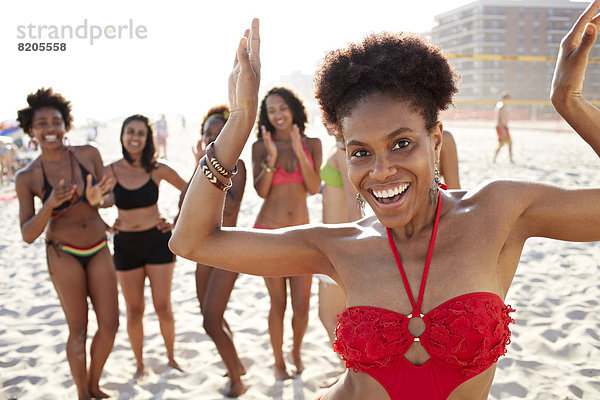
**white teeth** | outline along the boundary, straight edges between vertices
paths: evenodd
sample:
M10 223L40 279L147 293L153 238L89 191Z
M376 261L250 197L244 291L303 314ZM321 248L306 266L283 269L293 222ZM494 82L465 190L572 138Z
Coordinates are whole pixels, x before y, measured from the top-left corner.
M403 192L408 188L409 184L407 182L406 184L399 186L396 187L392 189L382 190L373 190L373 194L378 198L389 198L398 195L398 194Z
M55 141L59 138L58 137L57 135L46 135L45 137L44 135L44 140L47 141Z

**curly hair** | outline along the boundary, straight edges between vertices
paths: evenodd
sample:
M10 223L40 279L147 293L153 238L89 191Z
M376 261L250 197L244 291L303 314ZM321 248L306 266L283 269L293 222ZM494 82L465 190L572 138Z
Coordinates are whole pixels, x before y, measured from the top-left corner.
M284 87L274 87L266 93L261 103L259 113L259 118L257 126L257 137L262 139L261 126L264 125L267 131L274 133L275 129L268 119L266 101L269 96L275 94L281 96L292 112L293 119L293 123L298 126L301 135L305 136L305 129L308 119L305 107L297 94L291 89Z
M65 127L65 132L70 130L73 118L71 114L71 104L60 93L55 93L51 87L47 89L43 88L38 89L36 93L30 93L27 98L28 107L18 110L17 115L18 113L17 119L24 132L31 136L30 130L35 112L40 108L49 107L56 109L61 113Z
M320 105L325 120L334 125L337 132L341 132L341 120L349 115L361 99L376 93L386 94L403 101L407 101L423 116L427 130L431 130L437 124L439 112L448 108L452 103L453 96L458 90L458 74L453 70L448 61L438 48L416 35L404 33L394 33L385 32L368 36L360 43L350 44L347 48L330 51L325 57L315 76L316 97Z
M142 151L141 164L147 172L150 172L158 167L156 145L153 131L149 119L143 115L135 114L125 119L122 125L120 136L123 156L128 163L133 163L133 159L129 153L125 148L123 144L123 137L126 125L133 121L140 121L145 124L147 130L146 143L144 148Z
M203 135L208 121L214 118L221 119L224 123L228 120L230 113L230 109L228 105L222 104L223 105L212 106L208 111L202 120L200 134Z

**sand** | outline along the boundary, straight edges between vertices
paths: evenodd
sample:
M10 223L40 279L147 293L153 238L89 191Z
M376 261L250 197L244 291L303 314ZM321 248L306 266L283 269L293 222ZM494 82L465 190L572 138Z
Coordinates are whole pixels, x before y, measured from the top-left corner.
M521 263L506 301L516 309L512 343L508 346L508 354L499 361L490 399L599 399L600 392L600 243L569 243L537 238L527 242L522 254ZM47 272L43 237L28 245L22 241L18 221L18 202L14 197L14 187L2 187L0 191L0 314L0 399L69 399L77 397L65 356L67 332L65 318ZM120 295L121 324L101 382L103 389L118 399L224 399L222 392L227 380L224 366L211 339L205 334L195 292L194 263L179 257L175 268L172 301L176 322L176 356L185 373L169 369L148 287L146 291L145 340L145 358L148 374L142 382L132 380L135 364L127 336L124 301ZM587 145L562 123L515 123L512 130L515 164L510 164L505 148L499 155L497 165L491 162L496 144L495 132L491 121L465 123L452 121L446 124L455 136L459 153L461 184L467 189L486 179L501 177L532 179L564 186L600 186L600 161ZM273 358L267 330L268 296L262 277L242 275L238 279L225 315L234 332L234 340L239 354L248 371L244 379L249 391L241 399L259 399L311 400L321 393L319 382L335 375L339 366L317 314L317 283L313 284L309 327L304 340L303 359L306 369L299 378L276 383L272 371ZM184 130L174 117L170 122L169 161L186 180L192 174L193 158L190 148L197 138L198 123L189 122ZM119 158L118 132L120 120L114 120L99 130L98 146L106 163ZM261 203L249 178L238 225L251 227ZM176 215L178 192L163 183L159 205L166 216ZM309 198L312 222L320 222L320 194ZM286 318L284 350L291 348L291 310L289 306ZM322 135L325 150L333 143L320 126L313 126L309 133ZM85 130L76 130L70 133L73 144L85 142ZM116 210L101 210L109 223L115 218ZM94 314L90 311L89 335L96 329ZM249 167L250 157L247 147L242 157Z

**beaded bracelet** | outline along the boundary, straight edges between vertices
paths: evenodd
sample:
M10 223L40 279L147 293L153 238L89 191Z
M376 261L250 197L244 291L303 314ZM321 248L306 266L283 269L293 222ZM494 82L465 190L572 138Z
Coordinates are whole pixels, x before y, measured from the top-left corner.
M260 165L262 170L264 170L270 173L274 172L278 169L274 167L269 167L267 164L267 163L266 159L263 159Z
M199 165L200 168L208 180L219 189L225 192L232 187L232 183L230 182L227 184L222 183L210 170L207 164L206 160L206 156L201 158Z
M229 178L237 174L237 164L234 168L233 171L229 171L222 166L217 159L214 153L213 148L213 141L206 147L206 154L207 158L215 170L222 176L226 178Z

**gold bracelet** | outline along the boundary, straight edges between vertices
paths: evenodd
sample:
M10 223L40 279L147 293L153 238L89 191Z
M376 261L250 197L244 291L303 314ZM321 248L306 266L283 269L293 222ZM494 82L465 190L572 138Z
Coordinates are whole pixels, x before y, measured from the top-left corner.
M228 191L232 187L232 183L230 182L227 184L222 183L210 170L207 164L206 160L206 156L201 158L199 166L202 171L208 180L219 189L224 192Z
M206 155L208 160L216 171L222 176L226 178L229 178L237 174L237 164L232 171L229 171L222 166L217 159L214 153L213 148L213 141L206 147Z
M266 159L263 159L260 165L262 170L266 171L269 173L275 172L278 169L274 167L269 167L267 164L267 163Z

